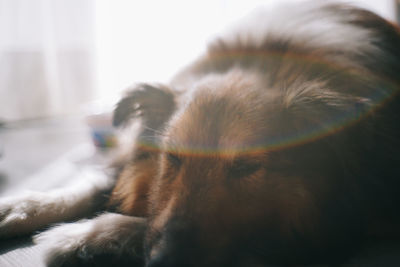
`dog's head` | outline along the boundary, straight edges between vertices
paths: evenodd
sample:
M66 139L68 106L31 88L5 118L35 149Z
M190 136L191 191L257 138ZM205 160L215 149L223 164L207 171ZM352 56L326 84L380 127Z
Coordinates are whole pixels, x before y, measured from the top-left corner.
M148 266L250 266L267 258L269 262L288 253L299 261L301 250L318 247L321 238L329 238L336 233L329 233L324 237L315 233L322 233L325 224L321 224L323 209L329 205L325 200L333 197L332 177L344 177L335 154L334 144L325 139L304 141L300 135L311 122L302 120L296 116L302 112L290 99L290 93L283 95L274 90L264 90L262 80L254 74L234 71L228 74L214 76L197 86L187 103L172 118L163 134L163 142L159 165L160 172L150 190L150 209L148 230L145 243ZM297 247L299 241L306 239L309 247ZM336 203L341 209L344 203Z
M256 35L254 41L248 33L216 42L206 56L184 71L169 86L177 86L178 100L171 96L175 93L156 93L161 99L170 99L160 106L154 97L144 99L144 108L157 107L143 118L145 122L157 122L143 130L143 135L147 141L149 131L158 133L162 138L151 138L152 142L161 140L161 148L151 160L152 167L157 162L151 173L149 191L143 194L148 204L148 227L144 243L147 267L206 266L258 266L273 262L297 264L331 258L339 259L340 253L350 253L363 234L367 205L362 204L366 198L359 185L372 177L370 173L398 163L386 155L386 150L396 151L397 143L391 143L391 129L388 125L397 124L398 104L398 84L400 39L398 30L380 18L366 11L339 6L331 6L315 10L283 28L279 22L292 19L291 15L272 24L278 28L264 31L270 36ZM128 110L124 109L124 100L116 114L117 124L133 111L127 98ZM381 149L382 143L371 145L378 139L388 140ZM385 129L381 135L374 132L380 126ZM143 97L137 91L130 98ZM183 87L187 93L184 98L180 93ZM147 88L146 92L158 92Z

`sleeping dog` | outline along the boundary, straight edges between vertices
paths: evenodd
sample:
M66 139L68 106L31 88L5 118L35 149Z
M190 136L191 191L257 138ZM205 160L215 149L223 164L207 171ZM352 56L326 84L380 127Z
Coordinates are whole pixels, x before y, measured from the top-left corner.
M400 33L398 28L371 12L346 5L313 2L281 7L271 11L261 9L211 42L206 53L174 77L169 84L139 84L130 89L115 108L113 122L116 127L125 128L138 121L140 126L128 153L110 167L111 171L99 172L97 177L82 179L78 185L46 193L35 193L0 200L0 236L4 238L32 232L54 223L85 217L90 219L57 225L34 236L35 242L45 247L46 262L52 267L107 258L136 266L158 267L197 266L225 266L234 267L263 266L269 264L290 265L341 262L354 253L366 239L373 237L394 237L399 224L400 184L400 139Z

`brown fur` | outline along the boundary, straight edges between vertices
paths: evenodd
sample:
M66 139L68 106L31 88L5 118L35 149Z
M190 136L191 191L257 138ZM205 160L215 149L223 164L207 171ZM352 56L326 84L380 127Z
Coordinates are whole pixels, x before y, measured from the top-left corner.
M379 221L398 226L400 160L397 154L399 146L400 82L398 75L400 68L400 37L397 29L371 13L341 6L329 6L328 11L350 18L342 22L371 30L379 50L375 54L365 50L359 53L343 52L341 48L323 47L319 49L305 46L295 40L283 40L272 37L256 47L242 41L232 44L220 40L211 47L208 54L181 73L171 84L175 91L166 86L141 89L141 95L159 96L153 105L158 112L166 99L170 105L156 115L135 95L136 89L117 106L116 124L126 124L135 103L142 106L142 124L133 158L124 166L111 198L111 204L119 206L119 210L125 214L148 217L148 222L145 244L147 266L256 266L267 263L291 264L340 261L359 247ZM392 95L383 103L373 101L387 95Z
M153 168L156 163L154 158L150 158L152 155L142 155L134 159L134 164L126 164L121 171L117 182L113 190L109 204L109 206L117 206L117 209L124 214L141 217L147 217L147 198L150 185L153 177L157 174L157 170ZM149 152L144 151L143 153L148 154Z

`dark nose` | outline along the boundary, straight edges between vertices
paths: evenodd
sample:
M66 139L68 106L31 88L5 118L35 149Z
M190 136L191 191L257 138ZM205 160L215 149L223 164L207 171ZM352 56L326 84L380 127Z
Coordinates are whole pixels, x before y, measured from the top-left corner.
M195 236L196 230L193 226L183 222L180 220L173 220L167 224L163 231L157 239L152 241L152 246L148 248L148 259L146 267L170 267L197 266L195 259L196 258L196 254L199 250L199 242Z
M187 267L194 266L194 264L190 262L190 260L185 253L184 251L180 252L178 251L174 252L170 250L163 250L152 257L148 263L147 263L146 267L182 267L186 266Z
M181 264L180 264L175 260L177 259L170 258L167 256L156 256L156 257L151 259L146 266L147 267L170 267L181 266L185 266Z

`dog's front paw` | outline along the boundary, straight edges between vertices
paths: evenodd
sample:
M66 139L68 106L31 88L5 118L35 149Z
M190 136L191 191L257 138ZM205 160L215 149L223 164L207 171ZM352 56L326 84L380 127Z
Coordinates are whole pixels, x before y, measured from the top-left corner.
M113 122L114 126L118 126L126 124L130 118L139 117L144 118L147 122L156 125L150 125L153 127L158 127L168 118L175 108L174 95L168 88L160 85L155 86L146 84L140 84L133 89L118 103L114 113Z
M47 266L51 267L68 266L74 266L90 263L90 266L108 266L114 262L120 265L127 258L130 264L141 261L142 256L142 241L144 233L145 222L144 219L124 216L116 214L104 214L94 219L88 220L83 220L73 223L61 224L35 236L33 241L39 246L41 246Z
M29 233L43 226L44 226L43 216L44 212L51 212L51 209L49 199L41 193L35 192L30 192L18 197L9 197L0 199L0 238L5 238Z
M95 252L90 251L91 249L87 241L88 235L93 227L93 223L88 220L75 223L59 225L39 234L34 237L34 242L38 245L42 247L46 264L50 267L74 265L76 263L80 260L86 260L91 258Z

